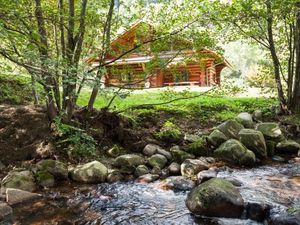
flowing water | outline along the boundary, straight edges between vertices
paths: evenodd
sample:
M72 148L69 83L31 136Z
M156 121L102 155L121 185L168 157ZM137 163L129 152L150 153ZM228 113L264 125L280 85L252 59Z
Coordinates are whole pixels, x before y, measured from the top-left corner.
M58 188L43 192L45 198L33 204L19 206L14 212L14 223L10 222L6 224L32 224L36 225L49 224L61 224L59 225L77 224L88 225L86 224L120 225L134 224L147 225L190 225L197 224L210 225L214 224L235 225L261 224L252 220L238 219L226 219L222 218L204 219L195 218L190 214L185 205L185 201L187 192L175 192L171 190L163 190L155 183L146 184L146 183L127 182L119 183L110 184L88 185L71 186L69 183ZM300 163L292 163L278 165L266 166L250 169L241 169L225 170L218 173L218 177L234 179L241 183L240 190L245 202L255 202L268 204L274 207L278 211L285 211L288 207L300 208Z

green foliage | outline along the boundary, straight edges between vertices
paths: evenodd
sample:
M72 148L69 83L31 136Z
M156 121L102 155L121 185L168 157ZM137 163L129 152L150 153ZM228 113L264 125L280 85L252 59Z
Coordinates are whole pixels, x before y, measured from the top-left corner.
M55 124L54 129L56 137L56 143L57 147L66 153L67 153L70 158L85 157L90 157L95 155L96 149L96 144L97 144L93 137L89 135L83 130L73 126L66 124L62 122L60 117L55 118L54 126Z
M175 124L170 121L166 121L163 125L159 132L156 133L155 136L157 138L164 141L169 142L178 142L181 140L182 136L182 134L180 130Z
M192 154L196 156L208 156L209 154L209 150L210 150L207 143L207 138L206 136L202 136L202 137L192 143L187 146L186 150L187 152Z

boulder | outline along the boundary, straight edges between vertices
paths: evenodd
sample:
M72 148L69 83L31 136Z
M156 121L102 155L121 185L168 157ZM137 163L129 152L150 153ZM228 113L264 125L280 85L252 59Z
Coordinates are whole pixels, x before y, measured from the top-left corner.
M53 175L46 171L39 171L34 174L34 175L37 182L40 186L45 187L53 187L55 183L55 179Z
M173 156L174 161L180 163L181 163L185 160L187 159L191 159L195 158L195 156L179 149L175 148L171 148L170 150Z
M259 131L251 129L242 129L239 133L240 142L247 148L253 152L257 158L262 159L266 159L267 157L267 149L265 140L263 134Z
M19 172L15 171L10 171L7 176L3 178L3 179L1 183L1 192L5 194L6 188L17 188L22 190L31 192L35 190L36 188L35 180L33 174L29 171L23 171Z
M179 175L181 172L181 165L175 162L173 162L169 165L168 170L170 175Z
M252 115L247 112L243 112L239 114L238 115L236 118L236 120L240 123L246 128L252 128L254 127L254 123L252 117Z
M255 162L256 161L255 154L251 151L246 148L238 141L234 139L230 139L224 143L220 146L214 152L215 157L229 162L233 164L239 165L243 165L252 166Z
M200 171L197 175L197 183L200 184L210 179L217 177L217 173L216 170L214 170L208 169L210 170L206 170Z
M216 129L208 136L208 139L207 137L209 143L215 147L217 147L229 139L225 134L220 131Z
M261 110L257 109L259 110L255 110L252 115L254 120L257 121L261 121L262 119L262 115L263 115Z
M300 149L300 144L299 144L296 142L292 140L284 140L286 141L279 142L276 146L276 150L281 153L286 153L297 154Z
M13 211L13 210L7 203L1 202L0 203L0 221L1 221L6 218L12 215Z
M242 125L235 120L228 120L217 126L217 129L223 133L223 134L229 138L238 139L238 134L240 130L244 128L243 125Z
M147 166L143 165L138 165L140 166L136 167L135 171L135 175L136 177L140 177L141 176L149 173L149 170Z
M196 141L201 138L199 135L193 134L185 134L184 136L184 140L191 143Z
M163 149L158 149L157 151L157 155L158 154L165 156L168 160L169 161L173 160L172 159L172 154L170 152Z
M282 132L278 124L276 123L259 123L258 125L257 123L256 130L257 130L263 133L264 136L266 140L269 140L277 142L277 143L285 139Z
M116 157L120 155L120 148L116 145L115 145L107 151L107 154L111 157Z
M158 149L161 149L161 147L155 144L148 144L144 147L143 152L143 154L147 156L151 156L155 154L156 154Z
M18 189L11 188L7 188L6 191L6 200L9 205L13 205L25 202L26 201L32 201L42 197L42 195L25 191Z
M108 174L108 170L105 165L97 161L93 161L82 165L78 165L73 169L70 171L70 175L73 180L76 181L86 183L97 183L104 182L106 179Z
M145 164L145 162L144 158L139 155L135 154L126 154L124 155L118 156L115 160L114 164L115 164L116 167L136 167L136 166Z
M49 159L47 160L43 160L39 162L36 164L37 170L42 171L46 171L53 175L55 178L56 179L60 180L64 180L68 178L68 170L67 165L62 162L55 160Z
M186 201L186 205L189 210L194 214L203 216L218 217L236 218L240 218L243 212L244 208L244 202L241 195L236 187L235 187L229 182L225 180L218 178L212 178L193 189L188 195Z
M209 164L203 160L195 159L186 159L181 165L181 175L184 176L188 177L192 177L199 173L199 172L203 170L207 170L209 168Z
M162 187L166 189L170 189L178 191L183 191L190 190L195 187L195 182L183 176L171 176L162 181L163 182L159 185Z
M156 168L163 169L166 165L168 161L166 157L162 155L158 154L153 154L155 155L152 155L148 161L149 165L153 167L154 168Z
M250 202L248 202L246 206L246 218L249 219L254 220L259 222L263 222L268 216L270 210L270 206L266 204L262 203Z

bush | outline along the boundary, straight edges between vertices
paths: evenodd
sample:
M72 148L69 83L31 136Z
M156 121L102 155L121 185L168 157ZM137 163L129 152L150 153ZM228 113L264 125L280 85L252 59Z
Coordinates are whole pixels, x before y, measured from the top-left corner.
M57 139L56 143L57 147L67 153L70 158L85 157L90 157L95 155L96 149L96 142L93 137L89 135L83 130L73 126L66 124L62 122L60 116L55 119L54 125L55 135Z

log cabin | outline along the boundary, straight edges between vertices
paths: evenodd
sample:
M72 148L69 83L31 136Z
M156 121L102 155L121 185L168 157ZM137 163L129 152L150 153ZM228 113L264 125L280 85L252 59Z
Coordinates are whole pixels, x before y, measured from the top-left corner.
M194 49L191 41L171 35L162 38L157 33L152 25L144 22L139 22L118 36L111 42L110 51L105 57L105 74L102 78L102 82L107 86L138 87L148 88L169 86L178 85L195 85L203 87L209 87L221 84L221 73L222 69L230 65L224 57L208 49ZM88 61L94 66L99 65L99 58L95 58Z

